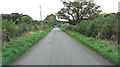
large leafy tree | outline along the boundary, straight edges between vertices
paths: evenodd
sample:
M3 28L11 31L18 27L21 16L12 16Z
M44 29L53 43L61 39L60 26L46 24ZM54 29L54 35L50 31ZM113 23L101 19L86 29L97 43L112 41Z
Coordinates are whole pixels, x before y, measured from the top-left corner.
M79 23L76 21L80 20L79 21L86 19L88 19L92 16L100 13L102 11L98 9L101 7L91 2L63 2L64 6L64 8L63 8L55 14L59 17L57 18L64 19L65 19L69 21L71 23L69 24L74 24ZM77 22L72 22L75 21Z
M45 19L45 23L48 24L53 27L53 26L57 24L56 16L53 14L48 15Z

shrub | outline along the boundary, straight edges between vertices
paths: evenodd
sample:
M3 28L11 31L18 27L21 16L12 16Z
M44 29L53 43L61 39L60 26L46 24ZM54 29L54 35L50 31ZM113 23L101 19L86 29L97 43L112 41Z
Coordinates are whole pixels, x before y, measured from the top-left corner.
M117 14L111 14L107 17L103 17L103 16L96 18L92 20L84 20L79 23L79 24L72 26L74 25L68 25L63 27L65 28L72 31L78 32L82 34L87 36L96 38L105 39L117 41L117 37L118 27Z

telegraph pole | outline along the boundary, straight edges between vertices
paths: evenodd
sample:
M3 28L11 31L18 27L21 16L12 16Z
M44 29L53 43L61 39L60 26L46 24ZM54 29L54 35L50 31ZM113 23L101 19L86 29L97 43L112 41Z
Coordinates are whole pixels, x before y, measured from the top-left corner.
M43 25L42 21L42 17L41 8L41 4L40 7L40 17L41 27L42 25L41 29L43 32L43 26L42 23Z
M40 6L40 21L42 21L42 17L41 10L41 4Z

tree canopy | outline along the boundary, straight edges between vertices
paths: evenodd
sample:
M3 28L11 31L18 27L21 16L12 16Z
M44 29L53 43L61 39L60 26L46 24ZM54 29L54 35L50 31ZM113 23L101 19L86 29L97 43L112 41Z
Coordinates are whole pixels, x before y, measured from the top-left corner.
M53 26L57 24L56 16L53 14L48 15L45 19L45 23L48 24L53 27Z
M101 11L99 8L101 7L95 4L96 3L88 2L63 2L64 6L65 7L61 9L61 10L56 13L56 14L58 17L58 19L64 19L68 20L70 23L71 24L75 24L79 22L70 22L70 21L75 20L73 21L78 20L82 21L80 20L90 19L91 16L95 15L100 13Z
M2 19L6 19L11 20L12 19L15 24L21 23L22 21L22 17L26 17L25 16L30 19L32 19L29 15L25 15L17 13L12 13L10 14L2 14Z

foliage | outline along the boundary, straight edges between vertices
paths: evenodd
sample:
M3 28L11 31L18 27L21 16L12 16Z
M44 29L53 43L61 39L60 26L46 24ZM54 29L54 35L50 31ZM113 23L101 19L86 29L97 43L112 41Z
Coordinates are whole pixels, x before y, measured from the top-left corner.
M3 14L2 17L3 15L2 21L3 19L2 24L2 34L3 32L2 36L3 46L2 44L3 50L3 65L7 64L18 56L22 53L27 49L30 47L40 39L44 37L46 35L47 35L48 32L52 30L53 29L49 29L50 27L46 24L41 24L41 21L33 20L30 16L16 13L13 13L9 14ZM26 35L25 34L27 35L28 32L36 32L38 33L34 34L32 34L28 36L24 36ZM40 33L42 31L43 31L45 32ZM37 32L39 30L40 32ZM46 31L44 31L45 29ZM50 30L47 30L48 29Z
M69 23L74 25L81 22L78 21L86 19L91 19L89 18L96 15L97 18L97 15L102 11L98 9L100 8L98 7L101 7L95 4L96 3L88 2L63 2L64 6L65 7L61 9L61 10L56 13L56 16L57 14L58 18L63 19L65 19L69 21ZM75 21L77 22L74 22Z
M120 44L120 12L117 13L118 23L118 44Z
M26 16L32 19L30 16L17 13L12 13L10 14L2 14L2 18L4 19L8 19L8 21L12 19L15 24L21 23L21 18L24 16Z
M118 27L117 14L111 14L107 17L102 16L97 18L96 18L92 20L88 20L80 21L82 22L78 24L73 26L74 25L69 25L69 28L68 26L64 26L64 28L74 31L75 31L87 36L92 37L99 39L105 39L117 41L118 37L117 35L118 31Z
M58 24L57 22L59 21L56 20L56 16L52 14L51 14L47 16L44 21L44 24L47 24L51 27L53 27Z
M87 37L78 33L72 32L68 30L64 29L66 28L61 28L61 30L62 30L70 35L75 38L79 40L83 43L95 50L97 51L95 52L97 52L103 56L108 59L112 62L116 64L118 64L118 47L116 43L112 41L111 42L109 41L103 40L95 39L91 37Z
M11 42L10 42L4 46L2 54L3 65L5 65L9 63L13 60L17 58L18 56L24 52L34 44L42 38L46 36L52 29L53 28L46 30L43 32L37 32L36 34L28 35L30 36L25 36L19 39L20 40L15 40Z
M27 24L32 23L32 19L30 17L24 16L22 18L21 16L21 21L27 23Z
M2 34L3 40L2 38L3 42L4 45L4 42L10 42L11 40L11 39L21 36L21 35L30 31L32 31L45 30L49 28L49 26L47 24L41 25L41 22L36 20L33 20L30 16L16 13L11 13L13 14L3 14L2 17L3 15L2 27L3 31L2 29L3 33L3 36Z

